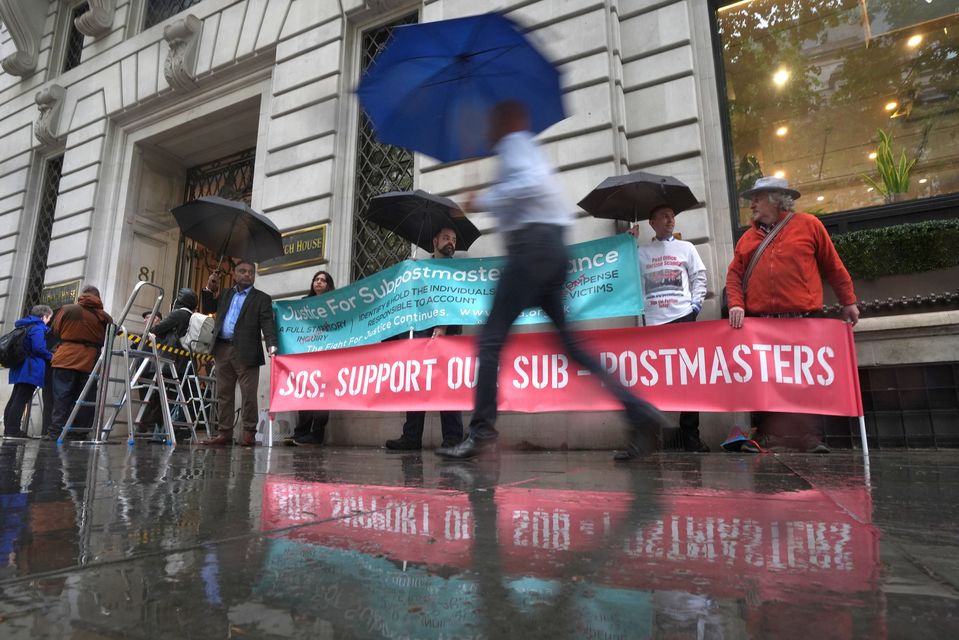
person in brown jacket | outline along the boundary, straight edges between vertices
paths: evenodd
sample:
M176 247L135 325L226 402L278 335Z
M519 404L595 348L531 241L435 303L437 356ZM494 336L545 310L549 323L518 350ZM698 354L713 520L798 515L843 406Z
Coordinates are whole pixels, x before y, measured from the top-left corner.
M52 437L57 438L65 425L99 356L104 342L107 325L113 322L111 316L104 311L99 291L95 286L87 285L82 290L77 303L63 306L52 320L52 329L59 337L61 342L52 359L54 403L52 421ZM83 407L72 426L79 429L91 427L93 415L92 407ZM96 384L93 384L85 399L92 401L96 395Z

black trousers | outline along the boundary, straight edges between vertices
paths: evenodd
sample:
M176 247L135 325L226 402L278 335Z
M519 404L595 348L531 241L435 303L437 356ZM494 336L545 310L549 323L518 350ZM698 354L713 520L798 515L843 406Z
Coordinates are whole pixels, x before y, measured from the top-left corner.
M440 411L442 440L445 444L451 441L458 443L463 440L463 428L462 411ZM402 433L405 440L421 443L425 424L426 411L412 411L406 413L406 419L404 423ZM435 329L429 328L412 332L412 336L407 331L387 339L389 340L399 340L411 338L431 338ZM462 332L457 326L456 331L457 335Z
M293 433L294 437L301 437L313 433L318 440L322 441L325 436L325 429L330 417L330 412L326 410L304 410L298 412L298 418L296 426Z
M699 437L699 432L700 416L699 412L681 412L679 418L679 426L684 438L692 436ZM687 315L671 321L666 324L673 324L693 322L696 320L698 313L692 312Z
M638 425L649 405L622 386L617 379L607 373L598 360L588 355L568 328L563 303L563 286L567 269L568 255L563 240L563 227L546 224L531 224L509 235L507 261L495 293L490 316L479 337L479 364L475 397L475 407L470 426L470 436L476 440L495 439L498 435L494 427L497 415L497 383L500 353L514 321L524 309L540 306L555 325L566 352L577 364L586 369L623 404L629 421Z
M4 410L3 421L4 419L4 435L17 435L21 430L22 419L26 408L30 402L37 386L27 383L15 383L12 392Z
M459 443L463 438L463 428L462 413L458 411L440 411L440 417L443 442L450 442ZM403 438L421 443L424 430L426 411L406 412L406 420L403 426Z
M86 372L60 368L53 368L54 405L52 419L53 436L58 436L64 427L76 402L79 398L90 374ZM94 406L81 407L72 426L78 429L91 428L94 414ZM97 390L97 385L95 381L87 393L85 400L92 402L96 400Z

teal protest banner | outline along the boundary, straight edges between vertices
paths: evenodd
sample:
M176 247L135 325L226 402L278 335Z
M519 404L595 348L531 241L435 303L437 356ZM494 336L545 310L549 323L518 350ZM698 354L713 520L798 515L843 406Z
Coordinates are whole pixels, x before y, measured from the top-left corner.
M477 325L485 323L505 261L503 257L484 258L408 260L328 294L298 300L278 301L273 304L281 354L312 352L371 344L401 333L443 325ZM638 271L635 240L628 233L569 246L570 257L565 286L567 317L573 321L640 315L643 309L643 299ZM527 310L517 320L517 324L548 323L548 317L537 308Z

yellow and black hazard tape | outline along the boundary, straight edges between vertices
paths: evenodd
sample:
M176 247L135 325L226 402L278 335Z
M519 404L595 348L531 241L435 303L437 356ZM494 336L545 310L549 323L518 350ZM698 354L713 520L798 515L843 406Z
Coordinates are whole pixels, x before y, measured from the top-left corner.
M213 360L213 356L209 354L192 353L186 349L154 343L147 340L144 345L151 348L157 348L162 352L173 355L179 356L194 357L200 362L209 362ZM135 345L141 342L141 336L137 335L128 335L128 340Z

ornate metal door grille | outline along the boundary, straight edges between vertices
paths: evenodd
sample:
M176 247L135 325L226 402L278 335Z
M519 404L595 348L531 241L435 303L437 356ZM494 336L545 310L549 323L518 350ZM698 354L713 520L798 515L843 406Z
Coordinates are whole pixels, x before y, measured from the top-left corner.
M68 27L68 34L65 46L63 67L62 72L66 72L80 64L84 41L84 34L77 29L75 22L77 18L88 11L88 3L85 2L73 8L70 17L70 23Z
M255 154L256 147L199 166L187 169L184 202L188 202L203 196L216 196L250 203L252 196ZM211 250L181 236L178 254L176 288L189 287L197 291L203 288L209 275L216 266L217 255Z
M37 229L27 279L26 292L24 302L24 316L28 313L32 307L40 303L42 293L49 250L64 156L60 155L50 159L45 163L43 181L41 187L40 202L38 210Z
M200 2L202 0L147 0L146 4L146 8L143 28L146 29Z
M365 114L361 112L359 125L356 175L351 276L354 281L368 276L408 257L410 250L410 243L372 223L366 221L364 214L372 197L386 192L411 190L413 186L413 156L408 150L378 142L375 138L371 124ZM379 52L385 47L394 27L417 22L417 15L413 14L377 29L366 32L363 36L361 68L365 71Z

